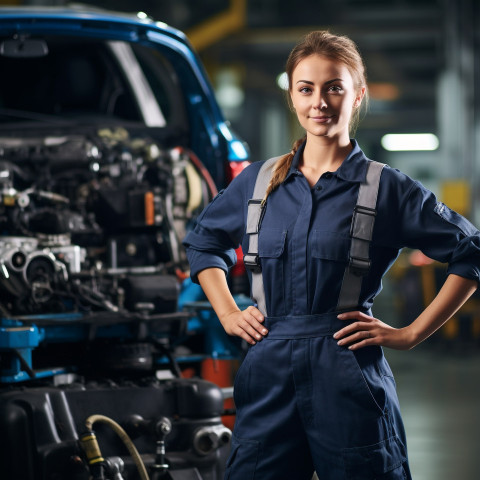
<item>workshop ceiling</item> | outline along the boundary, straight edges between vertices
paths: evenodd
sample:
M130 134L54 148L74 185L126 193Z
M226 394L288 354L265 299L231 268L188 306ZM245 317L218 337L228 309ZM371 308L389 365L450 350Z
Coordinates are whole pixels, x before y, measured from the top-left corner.
M221 14L236 8L244 8L242 24L234 24L217 38L203 43L198 50L207 65L220 65L243 64L246 72L246 87L268 91L274 84L276 76L283 70L288 53L301 36L311 30L327 28L332 32L349 35L358 45L366 62L371 95L369 114L362 122L362 131L376 136L388 131L437 132L438 80L447 67L456 70L459 75L465 70L470 72L469 78L478 78L478 60L475 68L461 59L464 51L478 52L480 23L480 0L298 0L180 0L168 1L148 0L97 0L94 5L123 11L142 10L157 20L161 20L190 34L197 33L200 27L217 19L217 28L221 30ZM472 94L472 102L478 102L479 98Z

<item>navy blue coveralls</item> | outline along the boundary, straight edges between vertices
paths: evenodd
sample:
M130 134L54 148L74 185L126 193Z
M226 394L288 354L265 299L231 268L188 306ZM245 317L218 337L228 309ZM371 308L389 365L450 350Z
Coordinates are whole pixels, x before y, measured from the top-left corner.
M296 154L286 180L270 195L259 235L259 247L268 316L264 322L270 333L249 350L236 376L234 393L237 413L231 452L225 478L231 480L310 480L314 468L321 480L355 479L360 480L386 479L395 480L411 478L408 466L405 435L392 373L380 347L366 347L354 352L338 345L331 335L347 324L337 319L335 311L344 272L349 258L350 226L360 183L365 180L367 160L356 142L352 141L353 149L337 171L324 173L312 189L298 168L302 147ZM438 201L431 192L396 169L384 167L381 178L377 206L377 213L370 250L371 268L363 281L358 309L370 313L374 298L381 291L381 280L404 246L419 249L433 259L449 263L448 272L479 281L480 277L480 232L465 219ZM200 216L194 229L185 239L193 281L204 268L217 267L225 271L237 261L234 250L241 242L244 252L248 250L248 237L245 233L248 201L252 196L255 181L261 162L251 165L214 199Z

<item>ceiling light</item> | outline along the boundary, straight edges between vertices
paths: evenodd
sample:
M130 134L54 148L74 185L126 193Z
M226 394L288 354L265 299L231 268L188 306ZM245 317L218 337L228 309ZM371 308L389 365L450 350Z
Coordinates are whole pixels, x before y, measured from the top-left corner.
M429 133L423 134L387 134L382 137L381 142L383 148L389 151L432 151L437 149L439 145L439 141L437 136Z

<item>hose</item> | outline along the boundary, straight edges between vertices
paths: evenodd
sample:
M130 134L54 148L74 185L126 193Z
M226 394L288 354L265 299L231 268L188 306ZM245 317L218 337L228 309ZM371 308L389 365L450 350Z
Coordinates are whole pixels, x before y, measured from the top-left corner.
M108 417L97 414L89 416L85 422L86 427L89 432L93 432L93 424L97 422L105 423L110 426L119 437L128 450L137 468L141 480L149 480L149 477L142 459L138 451L129 436L121 426L113 420Z
M210 192L213 198L216 194L217 196L218 191L214 181L207 169L198 157L193 151L187 148L181 147L177 147L179 152L187 154L190 160L195 166L197 168L209 187Z

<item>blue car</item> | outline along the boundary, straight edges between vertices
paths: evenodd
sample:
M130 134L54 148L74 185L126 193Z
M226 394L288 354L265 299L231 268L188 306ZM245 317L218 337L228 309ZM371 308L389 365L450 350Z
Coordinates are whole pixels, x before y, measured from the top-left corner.
M0 263L0 477L17 479L82 478L221 478L231 432L219 421L224 409L222 390L204 379L186 379L179 358L187 364L211 355L201 349L205 344L191 329L200 331L211 316L196 286L185 286L189 268L180 242L197 215L248 159L247 147L230 129L219 108L204 69L184 34L141 13L130 15L76 8L1 8L0 17ZM216 351L228 352L217 325L213 326ZM119 426L127 432L127 452L116 435ZM92 426L100 422L97 440Z

